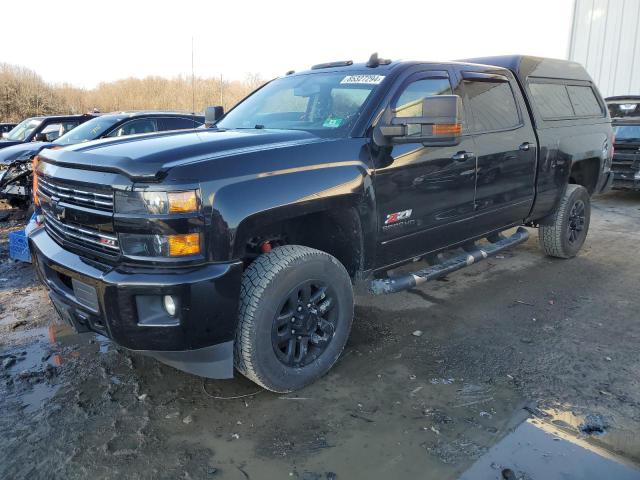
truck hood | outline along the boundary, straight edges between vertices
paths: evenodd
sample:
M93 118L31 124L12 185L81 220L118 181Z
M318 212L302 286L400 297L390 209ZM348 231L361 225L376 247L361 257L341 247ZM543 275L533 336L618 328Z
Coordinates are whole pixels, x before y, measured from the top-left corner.
M121 173L134 180L143 180L150 181L162 179L171 168L195 162L259 151L325 141L324 139L303 131L254 129L219 130L213 129L200 129L184 131L131 136L118 139L102 140L80 144L58 150L44 150L40 156L43 161L66 167Z
M56 144L45 142L26 142L0 149L0 165L8 165L17 160L28 159L39 153L42 149L54 146Z

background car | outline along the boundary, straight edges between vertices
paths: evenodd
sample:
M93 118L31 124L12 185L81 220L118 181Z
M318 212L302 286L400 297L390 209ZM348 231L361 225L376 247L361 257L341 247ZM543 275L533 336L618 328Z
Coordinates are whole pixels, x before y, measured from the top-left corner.
M202 126L204 122L204 116L180 112L140 111L138 112L119 112L106 114L95 117L61 136L52 142L28 142L15 145L0 150L0 198L7 198L12 206L25 207L29 205L31 200L31 159L45 148L59 148L102 138L120 137L128 135L150 133L169 130L177 130L195 128Z
M52 116L43 116L27 118L13 128L0 139L0 149L22 143L34 141L52 141L63 135L81 124L95 117L95 114L84 114L80 115Z
M7 133L13 129L17 124L13 123L0 123L0 138L2 138L3 134Z

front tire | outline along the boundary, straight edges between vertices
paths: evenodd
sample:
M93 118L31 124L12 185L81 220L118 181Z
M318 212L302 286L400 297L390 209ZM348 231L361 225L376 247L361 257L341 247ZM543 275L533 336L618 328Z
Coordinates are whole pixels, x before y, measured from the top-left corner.
M327 253L303 246L288 245L275 248L270 252L260 256L244 271L242 283L238 326L235 345L235 367L245 376L268 390L281 393L297 390L313 382L326 373L338 359L346 343L352 324L354 303L352 285L347 271L339 261Z
M587 235L590 223L590 197L587 190L582 185L569 184L566 189L556 211L551 218L549 224L539 226L539 241L542 249L549 256L565 259L575 257L583 245Z

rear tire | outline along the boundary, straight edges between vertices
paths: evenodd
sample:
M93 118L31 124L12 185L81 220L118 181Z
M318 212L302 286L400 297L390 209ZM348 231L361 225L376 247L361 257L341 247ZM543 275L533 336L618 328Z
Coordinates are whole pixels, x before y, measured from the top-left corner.
M288 245L275 248L270 252L259 256L244 272L242 282L238 325L234 350L236 368L249 379L269 390L281 393L297 390L313 382L326 373L338 359L345 346L352 325L354 302L350 277L342 264L332 256L324 252L303 246Z
M553 257L565 259L575 257L583 245L588 232L590 221L590 198L587 190L582 185L569 184L566 189L556 211L551 218L549 224L539 226L539 240L541 247L546 254Z

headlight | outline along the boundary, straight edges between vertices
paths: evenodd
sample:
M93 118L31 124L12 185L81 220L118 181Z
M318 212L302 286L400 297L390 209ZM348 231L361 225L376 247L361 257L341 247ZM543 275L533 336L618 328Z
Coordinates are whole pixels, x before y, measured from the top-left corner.
M115 210L117 213L140 214L162 214L187 213L198 211L198 198L195 190L170 192L162 191L116 191L115 196Z
M119 241L123 254L129 256L154 257L178 257L199 254L201 250L200 239L200 233L195 233L168 235L154 235L119 233Z

